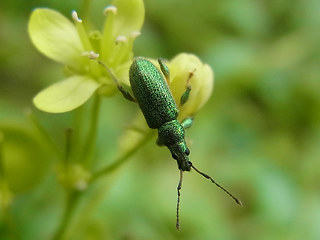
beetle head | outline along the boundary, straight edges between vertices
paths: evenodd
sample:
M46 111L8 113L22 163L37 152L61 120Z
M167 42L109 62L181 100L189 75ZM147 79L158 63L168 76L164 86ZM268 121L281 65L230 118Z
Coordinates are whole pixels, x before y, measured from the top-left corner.
M168 147L172 155L172 158L176 160L178 165L178 168L183 171L189 171L191 170L191 166L188 155L190 154L190 151L185 142L184 140L183 142L177 143L169 147Z

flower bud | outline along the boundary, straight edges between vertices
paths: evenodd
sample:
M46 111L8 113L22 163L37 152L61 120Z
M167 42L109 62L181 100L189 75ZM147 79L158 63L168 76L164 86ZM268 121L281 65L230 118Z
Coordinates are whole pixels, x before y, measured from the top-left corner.
M181 53L172 59L168 64L170 71L170 88L175 100L179 107L180 112L179 117L180 120L193 115L206 103L211 95L213 89L213 85L214 77L213 71L209 65L202 63L200 59L196 56L192 54ZM183 106L179 106L180 104L180 99L184 92L186 91L188 84L191 86L191 90L190 95L187 102Z

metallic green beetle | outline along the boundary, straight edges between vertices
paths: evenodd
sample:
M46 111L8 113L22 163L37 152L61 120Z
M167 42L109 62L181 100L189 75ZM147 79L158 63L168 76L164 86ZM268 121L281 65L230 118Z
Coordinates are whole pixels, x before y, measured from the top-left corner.
M180 124L177 118L179 113L177 105L172 95L167 83L169 80L170 75L169 70L162 59L158 60L161 71L152 63L147 59L142 57L138 57L134 59L129 72L130 82L133 94L133 96L121 86L109 67L100 62L106 69L117 85L119 90L125 98L138 103L141 110L149 127L158 130L158 138L157 143L160 145L165 145L170 151L173 157L177 162L180 173L180 180L177 188L178 192L177 211L177 221L176 226L179 230L179 214L180 192L182 184L182 171L190 171L192 167L197 172L206 178L210 180L235 200L237 204L241 205L241 201L235 197L223 187L214 181L211 177L195 168L191 162L188 156L190 153L185 140L185 129L190 127L193 121L192 117L185 119ZM191 71L187 80L186 78L187 87L180 100L180 106L187 102L191 89L191 85L189 85L189 81L193 74Z
M158 130L158 143L161 145L165 145L170 151L173 158L177 160L178 168L183 171L190 171L191 167L188 156L190 153L185 141L185 134L184 127L185 123L189 123L191 126L190 118L180 124L177 119L179 113L178 108L169 89L168 85L160 72L149 60L139 57L141 58L135 58L132 65L131 65L129 74L131 87L135 98L144 116L149 127ZM162 60L158 60L165 77L169 79L169 70L164 64Z

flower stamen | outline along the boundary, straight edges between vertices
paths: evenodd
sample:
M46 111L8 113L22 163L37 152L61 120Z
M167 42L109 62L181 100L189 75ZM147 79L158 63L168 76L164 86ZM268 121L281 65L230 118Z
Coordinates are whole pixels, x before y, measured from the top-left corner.
M128 41L127 37L126 37L122 35L120 36L118 36L115 41L115 42L117 45L121 43L127 43Z
M132 35L130 36L133 40L140 35L141 35L141 32L139 31L134 31L130 34Z
M77 12L74 10L72 12L72 17L75 22L82 23L82 21L78 16Z
M110 5L111 6L107 6L104 10L103 12L106 17L110 11L111 12L115 15L116 14L117 14L118 9L114 6Z
M101 76L101 72L100 67L97 61L90 61L89 64L88 72L90 72L90 73L93 77L97 79ZM81 55L82 56L88 57L91 60L95 60L95 59L99 58L99 53L95 53L94 51L85 51L87 52L82 52Z
M85 56L89 58L90 60L94 60L98 58L99 57L99 53L95 53L94 51L88 51L81 53L81 56Z
M141 36L141 32L139 31L132 31L134 32L130 32L132 33L130 34L127 46L127 51L126 55L122 58L126 59L128 58L132 51L134 41L140 34Z
M103 53L101 56L101 60L106 62L110 53L110 49L114 48L112 47L114 39L112 39L112 36L114 28L115 17L117 13L117 8L114 6L109 6L105 8L104 13L107 17L103 31L102 35L101 44L101 53Z
M72 12L72 17L75 23L78 34L80 38L82 44L85 50L89 51L93 49L91 45L90 41L88 37L87 32L84 27L82 23L82 21L78 16L77 12L75 11Z
M125 36L121 35L117 37L115 41L116 46L112 55L111 62L110 62L112 66L116 66L120 64L126 55L128 48L128 38Z

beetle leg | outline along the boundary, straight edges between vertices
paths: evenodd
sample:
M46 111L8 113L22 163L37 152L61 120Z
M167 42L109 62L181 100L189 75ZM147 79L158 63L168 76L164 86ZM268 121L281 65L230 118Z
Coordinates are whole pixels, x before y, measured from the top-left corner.
M184 93L182 95L180 99L180 106L184 105L187 101L188 101L191 90L190 79L193 77L194 73L195 70L191 72L189 72L189 75L186 82L186 89Z
M119 82L115 76L110 68L104 63L100 60L99 59L99 64L103 66L116 85L118 89L124 97L125 98L130 101L135 102L136 102L136 99L132 96L130 92L124 89L124 88Z
M159 64L162 72L164 75L168 85L170 85L170 73L169 69L165 63L164 60L165 59L159 58L158 61Z
M135 102L136 102L136 100L131 94L131 93L124 89L122 85L118 84L117 87L119 91L120 91L124 98L125 98L130 101Z
M185 129L187 129L191 127L193 123L193 117L189 117L185 119L181 122L182 127Z

